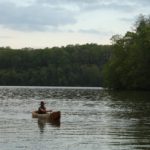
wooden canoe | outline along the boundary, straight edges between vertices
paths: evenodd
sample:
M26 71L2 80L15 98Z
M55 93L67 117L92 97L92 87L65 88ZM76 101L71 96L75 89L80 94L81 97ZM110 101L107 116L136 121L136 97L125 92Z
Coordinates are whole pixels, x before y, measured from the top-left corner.
M61 112L59 111L52 112L44 114L38 114L37 111L33 111L32 114L32 118L45 119L53 122L60 121L61 116Z

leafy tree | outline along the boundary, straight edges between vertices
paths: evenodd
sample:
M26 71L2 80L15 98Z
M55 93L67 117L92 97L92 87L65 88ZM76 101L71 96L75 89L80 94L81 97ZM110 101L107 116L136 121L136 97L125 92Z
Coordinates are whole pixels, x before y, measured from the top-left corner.
M137 21L136 26L136 27L134 32L127 32L124 37L120 38L121 37L115 36L118 38L112 38L116 40L114 40L113 51L112 56L109 62L106 64L103 72L106 86L116 89L136 89L149 90L150 88L150 72L149 68L150 60L150 19L149 17L147 18L143 16L141 18L141 15Z

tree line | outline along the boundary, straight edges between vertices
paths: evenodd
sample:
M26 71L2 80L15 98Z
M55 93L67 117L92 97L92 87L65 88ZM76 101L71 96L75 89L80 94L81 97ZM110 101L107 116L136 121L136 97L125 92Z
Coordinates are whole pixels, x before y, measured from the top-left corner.
M25 85L44 86L102 86L103 82L102 71L103 66L108 60L111 54L112 46L108 45L87 44L83 45L69 45L65 47L57 47L41 49L24 48L22 49L12 49L8 47L0 47L0 85L22 85L27 86Z

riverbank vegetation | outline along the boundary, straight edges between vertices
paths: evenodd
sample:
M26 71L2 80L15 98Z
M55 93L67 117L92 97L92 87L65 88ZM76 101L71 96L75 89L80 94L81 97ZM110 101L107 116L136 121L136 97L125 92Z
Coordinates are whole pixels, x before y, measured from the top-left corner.
M107 64L105 66L103 73L104 73L105 83L106 86L113 89L137 90L150 90L150 17L148 17L140 16L136 23L135 28L132 32L129 31L122 37L118 35L114 36L113 37L112 39L114 44L113 45L113 50L111 58Z

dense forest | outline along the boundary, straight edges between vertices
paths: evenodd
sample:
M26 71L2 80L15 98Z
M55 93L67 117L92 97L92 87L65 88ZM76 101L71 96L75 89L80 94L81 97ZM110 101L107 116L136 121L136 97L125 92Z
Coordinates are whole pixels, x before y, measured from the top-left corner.
M103 66L108 60L111 54L112 47L108 45L84 44L86 45L69 45L65 47L57 47L41 49L24 48L22 49L12 49L8 47L0 47L0 85L24 85L47 86L102 86L102 80L103 82L102 74L102 70Z
M132 32L128 31L123 37L116 35L112 37L113 43L113 50L111 58L107 64L106 64L103 72L105 80L105 85L110 88L114 89L135 90L150 90L150 17L140 16L137 21Z
M124 36L116 35L112 36L112 45L99 45L95 44L75 45L69 45L65 47L57 47L41 49L24 48L22 49L12 49L8 47L0 47L0 85L24 85L47 86L103 86L107 87L111 89L134 90L150 90L150 68L149 70L150 62L150 17L140 16L136 22L133 31L128 31Z

